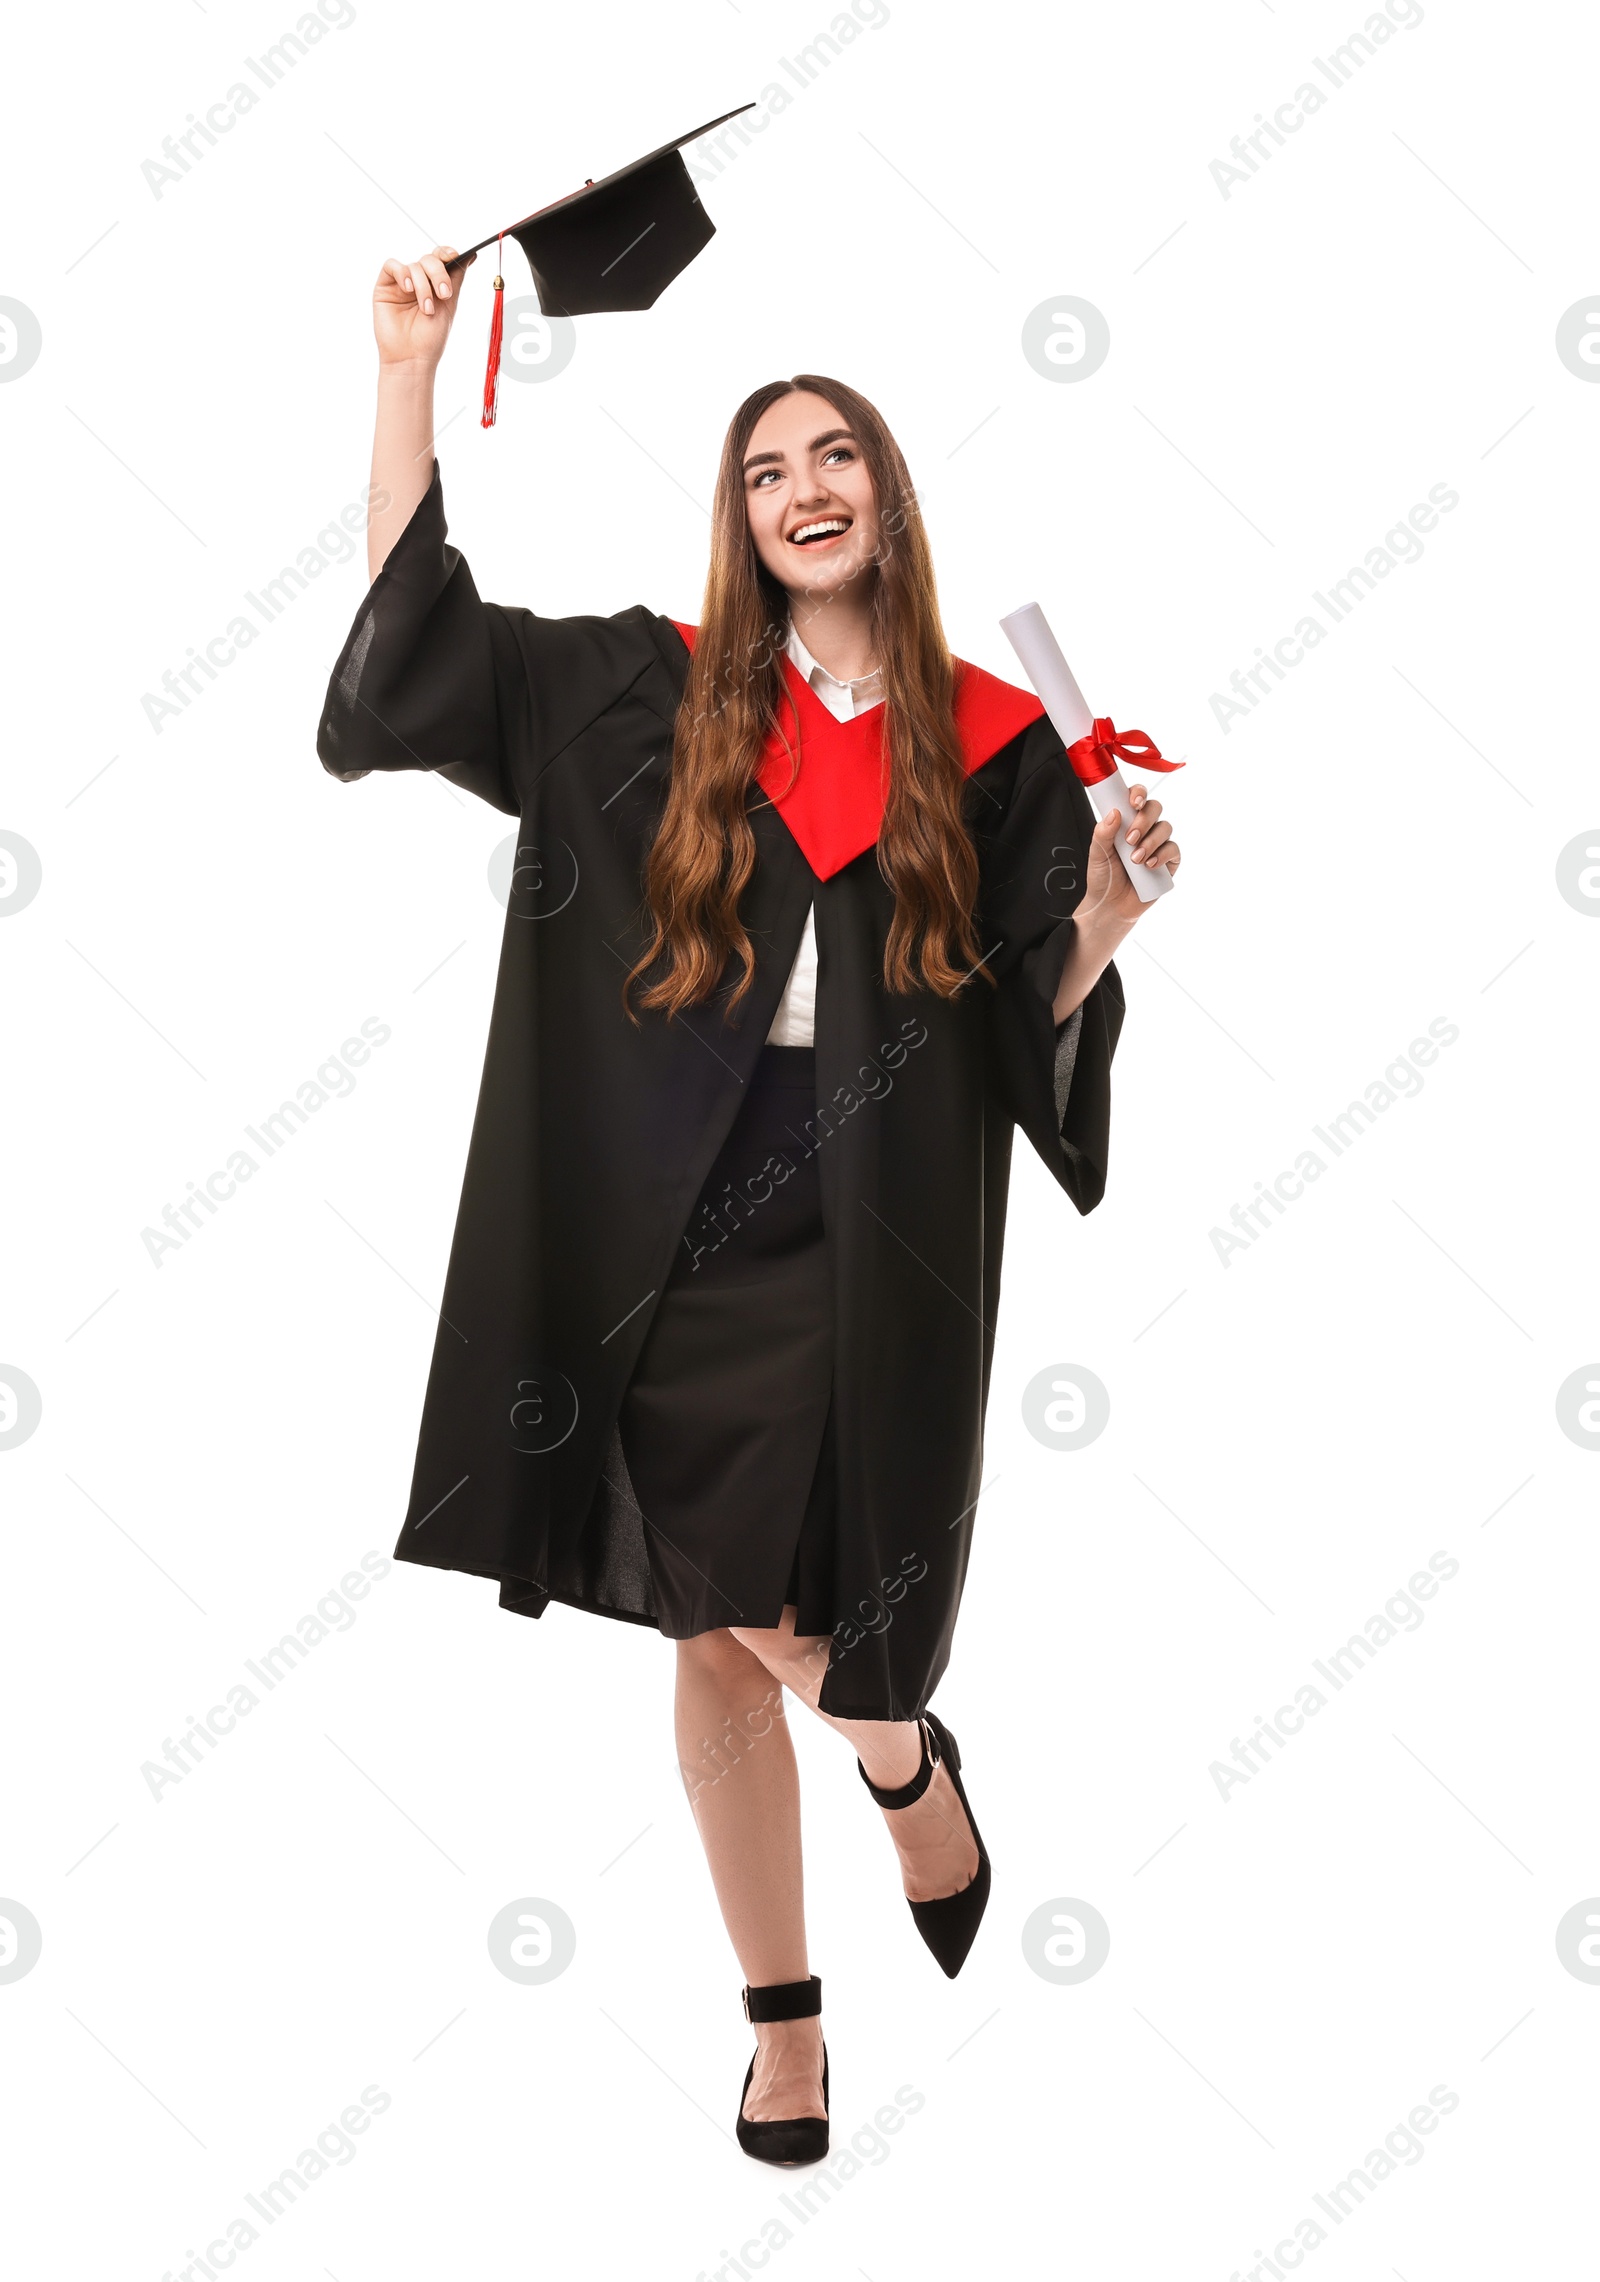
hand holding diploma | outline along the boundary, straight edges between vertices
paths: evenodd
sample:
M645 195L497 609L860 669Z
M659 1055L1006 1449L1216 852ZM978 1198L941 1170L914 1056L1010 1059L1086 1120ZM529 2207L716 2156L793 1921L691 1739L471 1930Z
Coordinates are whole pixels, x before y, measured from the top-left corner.
M1158 801L1139 783L1127 784L1120 763L1167 772L1183 764L1167 762L1143 731L1118 732L1110 718L1093 716L1038 605L1029 603L1000 621L1065 746L1068 758L1099 818L1090 843L1085 891L1074 913L1074 935L1053 1001L1053 1017L1059 1026L1086 1000L1123 938L1155 898L1169 891L1181 857Z
M1170 890L1180 857L1168 825L1160 821L1162 803L1149 797L1143 785L1128 785L1120 764L1169 772L1183 764L1167 762L1143 731L1118 732L1109 718L1093 716L1038 604L1030 602L1000 621L1067 751L1067 755L1101 821L1094 834L1085 902L1095 893L1097 868L1107 868L1114 845L1135 905L1127 912L1130 923L1144 906ZM1100 901L1126 905L1129 893L1112 894L1115 883L1108 877Z

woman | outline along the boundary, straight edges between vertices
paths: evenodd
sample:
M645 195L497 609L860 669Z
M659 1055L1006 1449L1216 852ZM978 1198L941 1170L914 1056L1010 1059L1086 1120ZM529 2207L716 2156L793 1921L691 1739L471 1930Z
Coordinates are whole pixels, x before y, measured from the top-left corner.
M948 1731L926 1705L947 1660L973 1525L1013 1127L1020 1125L1081 1212L1103 1194L1111 1062L1123 1010L1112 954L1142 907L1035 698L949 657L910 477L882 418L851 388L812 376L762 387L735 414L718 477L708 584L698 631L643 610L557 620L483 604L446 532L433 439L432 381L457 302L444 249L382 270L373 301L380 366L367 595L332 678L317 749L333 775L426 767L519 817L518 850L481 1091L399 1558L499 1578L502 1606L537 1618L552 1601L652 1626L677 1642L676 1745L758 2039L737 2121L747 2152L774 2163L811 2162L827 2151L827 2061L803 1921L797 1780L782 1698L790 1691L847 1739L890 1831L917 1927L948 1975L960 1970L989 1893L989 1869ZM1157 801L1131 790L1140 858L1175 871L1180 857Z

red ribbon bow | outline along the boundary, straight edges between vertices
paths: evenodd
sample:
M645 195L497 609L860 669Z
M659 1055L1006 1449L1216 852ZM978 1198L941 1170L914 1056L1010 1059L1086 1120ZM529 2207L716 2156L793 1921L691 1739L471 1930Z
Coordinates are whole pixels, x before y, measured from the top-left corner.
M1135 768L1171 772L1186 764L1165 759L1145 732L1137 729L1119 733L1110 717L1095 717L1092 732L1067 748L1067 757L1080 781L1087 786L1102 782L1125 762Z

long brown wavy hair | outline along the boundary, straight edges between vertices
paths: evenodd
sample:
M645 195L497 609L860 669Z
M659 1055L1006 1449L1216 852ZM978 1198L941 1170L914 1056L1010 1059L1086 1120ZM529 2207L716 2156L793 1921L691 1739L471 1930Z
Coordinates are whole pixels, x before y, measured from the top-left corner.
M731 1012L752 985L756 961L737 906L754 870L756 848L748 812L750 791L768 734L780 718L797 767L799 721L781 671L790 620L787 593L759 560L746 508L744 457L757 422L784 395L802 391L824 398L854 435L873 486L880 534L872 565L873 651L882 673L890 780L876 860L896 899L884 956L884 984L896 994L922 987L951 999L981 966L973 925L979 866L962 810L966 774L953 713L954 667L942 628L930 550L904 457L878 410L856 390L825 376L804 374L758 387L739 407L725 437L716 488L709 568L699 628L676 724L669 790L644 879L652 935L625 984L625 996L656 969L638 1003L674 1014L716 993L731 959L740 969L727 1005Z

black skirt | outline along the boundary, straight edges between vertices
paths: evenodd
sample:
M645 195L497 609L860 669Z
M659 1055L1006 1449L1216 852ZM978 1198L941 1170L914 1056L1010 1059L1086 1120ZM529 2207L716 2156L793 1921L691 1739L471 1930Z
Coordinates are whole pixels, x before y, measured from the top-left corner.
M643 1517L659 1627L671 1639L729 1626L773 1627L791 1602L801 1634L832 1631L835 1474L831 1419L833 1305L813 1136L806 1129L816 1104L813 1048L764 1047L733 1126L708 1176L651 1323L617 1422L626 1462Z

